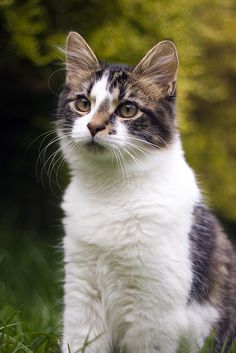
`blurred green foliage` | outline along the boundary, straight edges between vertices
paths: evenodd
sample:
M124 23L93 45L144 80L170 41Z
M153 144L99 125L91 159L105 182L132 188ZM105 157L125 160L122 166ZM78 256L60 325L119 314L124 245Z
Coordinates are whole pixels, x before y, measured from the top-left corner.
M115 0L111 1L87 0L0 0L0 22L2 36L0 66L3 82L1 89L4 119L10 114L10 119L6 123L5 147L8 154L4 158L5 183L8 197L11 201L10 206L5 204L6 209L14 210L18 217L22 215L25 221L35 225L44 223L58 215L56 207L52 205L33 174L35 160L38 153L38 144L34 145L29 154L25 153L27 144L48 128L47 115L55 111L56 99L49 91L47 80L51 73L50 86L58 92L64 76L62 66L58 65L62 57L56 46L64 46L66 36L69 30L75 30L81 33L91 45L100 59L112 62L137 63L150 47L160 40L169 39L175 42L179 51L180 63L178 90L178 112L187 158L199 175L199 179L209 194L210 203L221 218L228 222L236 223L236 167L236 107L235 103L236 65L236 3L232 0L200 0L196 1L186 0ZM9 145L13 143L16 148L12 151ZM15 208L11 205L14 199Z

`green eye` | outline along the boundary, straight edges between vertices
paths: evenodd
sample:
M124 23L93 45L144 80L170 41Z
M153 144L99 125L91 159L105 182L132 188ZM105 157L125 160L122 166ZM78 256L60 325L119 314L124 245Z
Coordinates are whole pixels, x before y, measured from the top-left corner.
M123 102L118 108L118 114L122 117L127 118L131 118L135 116L137 114L138 110L137 106L133 103L129 102Z
M75 106L76 110L78 110L80 112L84 113L88 113L90 111L91 105L90 101L84 96L79 96L75 101Z

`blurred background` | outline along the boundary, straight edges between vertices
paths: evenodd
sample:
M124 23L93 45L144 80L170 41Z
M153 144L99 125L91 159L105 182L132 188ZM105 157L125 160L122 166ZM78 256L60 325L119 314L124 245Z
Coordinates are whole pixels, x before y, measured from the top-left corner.
M1 182L0 263L0 318L5 324L21 320L23 330L38 330L57 333L61 307L61 282L61 253L59 247L62 237L60 202L63 189L67 182L66 170L59 156L56 143L50 143L56 135L46 133L53 129L52 122L55 115L58 95L64 80L63 56L56 47L64 45L68 31L74 30L83 35L101 60L136 64L152 46L162 39L174 40L179 52L180 62L178 89L178 117L187 159L196 172L209 204L214 210L231 236L236 238L236 106L235 102L236 80L236 2L232 0L174 0L103 0L0 0L0 25L1 31L0 54L0 67L1 157L0 162ZM50 333L50 339L57 345L55 337ZM36 342L33 351L41 345Z

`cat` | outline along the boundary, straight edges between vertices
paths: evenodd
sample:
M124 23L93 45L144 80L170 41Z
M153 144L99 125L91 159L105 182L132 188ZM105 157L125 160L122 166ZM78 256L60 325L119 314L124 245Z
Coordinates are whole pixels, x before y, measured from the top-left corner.
M185 346L184 352L198 352L209 335L214 335L215 352L219 352L226 339L228 350L236 334L236 257L232 247L217 220L205 204L192 170L186 162L182 148L175 113L178 56L175 45L169 41L163 41L154 46L135 67L101 63L84 39L77 32L70 32L67 39L66 52L66 82L59 99L56 127L64 157L68 163L71 175L71 181L65 192L62 207L64 211L64 254L65 268L63 333L62 352L76 352L86 344L85 353L109 353L113 352L142 353L173 353L182 352L181 347Z

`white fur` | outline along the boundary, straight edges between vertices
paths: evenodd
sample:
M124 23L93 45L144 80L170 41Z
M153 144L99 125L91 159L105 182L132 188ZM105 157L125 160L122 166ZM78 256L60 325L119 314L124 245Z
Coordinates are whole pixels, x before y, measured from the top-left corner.
M63 353L67 352L68 343L73 353L83 346L87 336L93 341L85 350L89 353L110 353L112 344L129 353L176 353L182 340L188 341L189 351L195 352L209 334L213 324L217 318L217 311L209 304L187 303L192 281L192 275L188 234L191 228L193 207L201 198L193 173L185 161L179 140L177 137L175 143L162 151L150 151L147 159L143 154L140 164L131 158L127 162L126 177L118 176L116 167L111 162L103 163L79 155L75 157L78 162L73 164L73 177L69 186L66 190L62 207L65 213L64 224L66 236L64 240L65 260L65 299ZM92 89L92 94L96 95L98 105L106 96L105 79ZM82 131L82 124L86 125L97 106L74 127L82 140L87 133L86 128ZM120 126L118 134L119 142L128 138Z
M92 137L90 132L87 126L103 101L108 98L109 99L111 99L111 95L107 89L107 83L108 77L107 75L103 75L101 79L95 83L91 91L91 108L90 112L81 118L78 118L75 122L72 132L72 137L75 141L80 142L87 142L92 140Z
M111 98L111 95L107 89L108 75L109 74L103 74L102 78L96 82L95 83L91 91L91 96L96 102L96 106L99 107L102 102L107 98Z

